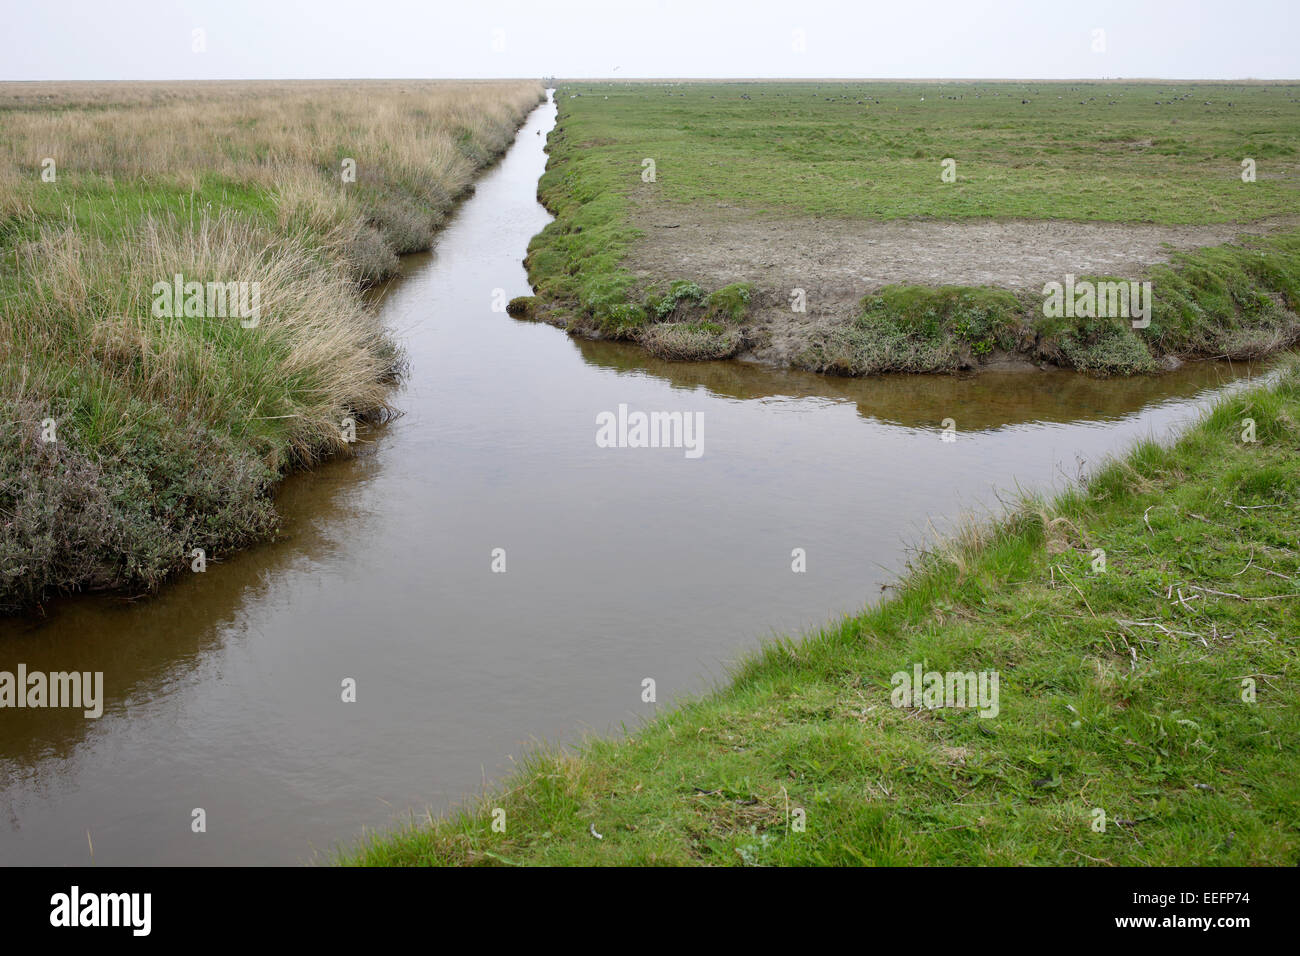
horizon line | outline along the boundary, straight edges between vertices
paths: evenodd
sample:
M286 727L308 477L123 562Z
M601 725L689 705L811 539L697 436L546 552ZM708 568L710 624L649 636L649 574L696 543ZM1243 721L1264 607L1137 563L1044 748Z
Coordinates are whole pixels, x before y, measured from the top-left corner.
M884 76L864 77L830 76L816 77L794 76L781 77L631 76L545 76L395 76L251 77L159 78L31 79L0 78L0 83L204 83L381 82L486 82L554 79L564 83L581 82L639 83L646 82L709 82L724 83L801 82L994 83L1210 83L1279 84L1300 83L1300 78L1230 77L1026 77L898 77Z

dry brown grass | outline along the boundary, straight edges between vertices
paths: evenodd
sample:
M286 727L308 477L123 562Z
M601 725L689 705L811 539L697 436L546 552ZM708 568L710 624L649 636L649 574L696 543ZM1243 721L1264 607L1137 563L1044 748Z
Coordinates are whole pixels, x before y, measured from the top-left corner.
M17 266L27 283L18 315L6 308L0 326L6 342L25 357L29 390L66 393L56 380L68 349L83 349L82 389L91 382L99 408L92 423L98 432L131 417L126 405L137 401L166 408L191 421L199 420L231 431L256 432L240 426L250 420L282 420L271 442L259 449L273 468L309 463L324 455L344 450L339 423L345 416L382 417L397 355L375 313L365 307L355 287L342 273L323 267L318 257L294 238L271 239L256 226L221 215L196 223L145 219L129 246L67 229L49 229L17 250ZM243 328L236 318L158 319L151 317L153 283L178 272L184 275L259 282L261 317L255 328ZM44 389L35 388L36 369L51 375Z
M284 167L335 165L335 149L357 159L362 172L367 162L390 162L453 185L468 183L474 168L457 150L457 140L465 132L504 146L514 122L541 99L541 84L531 81L311 81L272 83L0 83L5 136L0 142L0 164L30 178L45 157L56 158L60 171L91 172L115 176L190 177L212 173L240 181L259 181L271 186L283 178Z
M373 282L392 262L365 262L366 255L385 258L362 233L366 228L378 229L396 254L426 248L452 201L471 182L478 168L507 145L517 123L542 96L541 84L529 81L315 81L274 83L88 84L0 83L0 218L39 202L41 163L52 158L61 184L95 182L117 187L136 181L197 191L216 180L273 193L282 224L309 224L350 251L356 277ZM356 161L356 183L345 184L341 177L344 158Z

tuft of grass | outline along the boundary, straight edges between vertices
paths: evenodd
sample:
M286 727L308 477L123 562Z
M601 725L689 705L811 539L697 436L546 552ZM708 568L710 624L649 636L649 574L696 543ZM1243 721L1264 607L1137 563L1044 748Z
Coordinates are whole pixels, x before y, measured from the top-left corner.
M675 314L679 308L687 310L693 305L702 302L705 298L705 293L698 284L682 280L670 282L668 293L660 297L650 293L647 298L646 307L648 311L652 311L655 318L662 321Z
M800 358L800 364L813 370L846 375L862 375L885 371L927 372L965 368L997 349L1017 351L1025 335L1027 305L1007 290L950 286L937 288L892 285L862 299L862 313L850 327L831 327L815 334Z
M957 537L919 552L888 600L799 640L775 639L740 664L728 685L668 710L627 737L588 739L577 752L538 750L494 792L452 815L366 838L337 862L367 865L1293 865L1299 860L1300 646L1300 369L1293 361L1271 385L1227 396L1171 446L1146 440L1053 500L1026 500L993 524L969 523ZM926 670L999 673L999 714L983 719L976 709L893 707L891 676L918 664ZM495 809L506 812L506 832L492 830ZM1253 420L1256 441L1242 441L1246 418Z
M536 305L536 298L533 296L520 296L511 299L507 304L506 309L508 315L517 318L532 318Z
M751 285L746 283L735 283L720 288L708 294L703 301L705 319L736 323L743 321L747 315L753 290Z
M644 347L654 354L664 358L689 361L716 360L733 357L743 345L743 337L736 331L708 321L692 322L668 322L658 323L648 328L639 340Z

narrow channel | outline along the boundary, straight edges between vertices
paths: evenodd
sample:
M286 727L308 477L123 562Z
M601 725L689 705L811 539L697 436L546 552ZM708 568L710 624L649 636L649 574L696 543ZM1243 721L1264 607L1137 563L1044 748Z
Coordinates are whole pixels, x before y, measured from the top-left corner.
M1166 436L1249 368L1199 363L1159 377L1099 380L1062 372L834 379L737 363L664 364L625 344L573 341L558 329L512 320L492 304L530 291L521 262L530 238L549 221L535 194L556 107L541 105L427 255L412 257L379 306L409 352L411 374L394 401L405 412L352 458L289 479L277 498L286 523L279 539L188 576L149 601L87 598L57 603L44 619L0 622L0 668L104 671L106 704L100 720L58 710L9 710L0 724L0 862L7 864L283 864L325 859L333 848L414 814L439 813L492 785L528 747L633 727L657 706L642 702L642 679L654 679L659 707L725 679L728 665L769 636L800 633L874 602L933 523L997 507L999 494L1058 485L1143 436ZM631 409L702 415L703 455L691 459L679 448L602 448L595 443L597 415ZM206 811L207 833L190 830L195 807ZM340 699L345 678L356 680L356 703ZM795 548L806 553L806 573L791 571ZM941 438L944 418L955 420L955 442ZM493 572L495 548L504 551L505 573Z

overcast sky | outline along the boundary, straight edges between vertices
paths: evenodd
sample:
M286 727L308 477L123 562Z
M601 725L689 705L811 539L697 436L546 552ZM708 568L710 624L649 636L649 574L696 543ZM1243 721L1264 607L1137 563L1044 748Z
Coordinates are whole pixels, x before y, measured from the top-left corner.
M1300 0L1021 0L684 0L428 0L24 0L9 0L0 16L0 79L186 79L369 77L497 77L557 75L567 77L1055 77L1300 78Z

